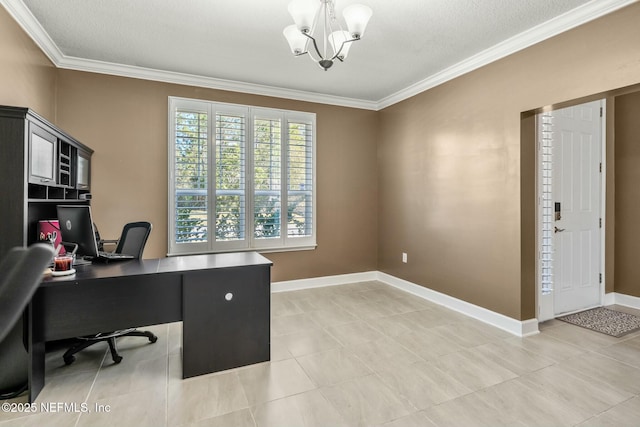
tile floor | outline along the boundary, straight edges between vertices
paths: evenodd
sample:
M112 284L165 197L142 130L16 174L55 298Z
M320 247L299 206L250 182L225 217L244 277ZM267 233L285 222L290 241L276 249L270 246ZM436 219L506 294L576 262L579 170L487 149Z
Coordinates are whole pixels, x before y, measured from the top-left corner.
M555 320L542 325L540 334L526 338L517 337L378 282L362 283L272 294L272 358L270 362L185 380L181 380L180 323L150 327L160 338L156 345L139 338L122 338L119 346L124 359L120 365L113 365L104 344L84 351L73 365L65 367L61 359L62 350L48 353L46 385L36 403L76 404L81 412L65 411L63 406L58 413L19 414L0 412L0 426L239 426L557 426L640 426L640 332L616 339ZM82 403L92 412L82 413Z

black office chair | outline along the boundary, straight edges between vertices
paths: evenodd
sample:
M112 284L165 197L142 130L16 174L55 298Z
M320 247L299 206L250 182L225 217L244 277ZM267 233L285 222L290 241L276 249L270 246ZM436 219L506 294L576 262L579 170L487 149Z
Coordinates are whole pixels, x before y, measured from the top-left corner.
M28 379L28 355L24 339L23 312L39 286L45 267L51 263L54 253L53 249L50 245L42 244L35 244L27 248L14 248L8 252L0 263L0 271L4 274L0 279L0 367L0 399L8 399L18 396L27 389Z
M98 333L94 335L77 338L81 341L64 352L63 359L66 365L69 365L75 361L75 354L84 349L99 342L105 341L108 343L112 358L115 363L120 363L122 359L117 350L116 338L124 336L136 336L148 338L151 343L155 343L158 339L152 332L146 331L140 331L134 328L122 330ZM114 252L133 256L137 259L141 259L147 240L152 229L152 224L148 222L133 222L125 225L122 232L121 237L117 241L113 240L99 240L99 246L109 243L118 243Z
M5 259L0 265L0 271L5 275L0 282L0 342L6 337L21 315L39 286L45 269L52 261L54 254L52 246L45 244L35 244L26 249L20 248L14 248L6 255Z
M152 229L152 224L145 221L140 222L134 222L126 224L124 227L120 237L118 240L107 240L101 239L97 227L94 226L98 243L99 250L104 250L104 244L115 244L117 245L113 253L125 254L133 256L137 259L141 259L148 238Z

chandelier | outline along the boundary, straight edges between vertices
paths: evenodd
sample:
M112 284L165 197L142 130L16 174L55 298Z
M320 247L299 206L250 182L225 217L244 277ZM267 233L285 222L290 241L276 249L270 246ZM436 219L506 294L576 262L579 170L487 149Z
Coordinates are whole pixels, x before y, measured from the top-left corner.
M373 12L369 7L359 4L352 4L343 9L343 15L348 31L343 30L335 15L335 0L294 0L288 5L288 10L296 24L285 27L283 33L288 42L292 52L296 56L308 54L314 62L318 63L320 67L326 71L332 66L335 60L344 61L347 57L352 42L360 40L365 30L367 24Z

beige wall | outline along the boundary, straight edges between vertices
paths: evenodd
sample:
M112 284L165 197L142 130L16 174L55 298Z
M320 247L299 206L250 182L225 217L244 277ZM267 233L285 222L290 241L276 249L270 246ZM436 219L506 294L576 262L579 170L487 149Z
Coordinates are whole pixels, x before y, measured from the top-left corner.
M615 128L616 194L615 217L617 233L615 243L616 256L615 261L615 292L640 297L640 272L638 268L640 252L640 191L640 128L640 92L634 93L617 97L615 101Z
M388 108L376 112L64 70L55 71L45 56L0 7L0 104L30 106L96 150L93 174L94 211L103 236L117 235L123 222L140 218L150 219L155 227L146 256L163 256L166 252L167 230L167 96L179 96L315 112L318 119L318 246L317 250L267 255L275 262L273 281L374 270L380 270L517 319L535 317L535 241L535 151L532 141L533 117L522 113L640 82L640 47L639 40L640 3L544 42ZM616 291L639 295L637 288L629 288L631 278L615 259ZM618 241L616 232L616 255L628 250L633 239ZM624 166L614 179L619 181L633 170ZM408 252L409 264L401 263L401 252ZM625 221L624 210L614 220ZM616 153L615 162L624 160Z
M24 32L7 12L0 6L0 105L20 106L32 108L48 119L55 120L55 92L56 70L46 56Z
M150 220L154 226L144 257L161 257L167 254L167 160L168 96L176 96L312 112L317 113L317 250L267 254L274 262L272 280L277 281L376 270L377 242L377 166L376 159L377 131L376 112L147 81L66 70L58 70L58 125L94 149L92 177L93 208L95 219L103 236L118 236L124 222L142 219Z
M131 220L148 219L155 225L144 257L164 256L167 251L167 122L168 95L313 112L317 113L317 220L317 250L266 254L274 263L272 280L287 280L376 270L377 242L377 112L138 80L65 70L56 70L47 58L4 9L0 6L0 104L30 107L94 149L92 180L94 215L102 234L109 237L119 235L123 223Z
M636 4L546 41L383 110L380 115L381 125L379 176L379 270L481 306L517 319L526 319L535 316L535 269L521 259L524 253L534 254L535 205L530 199L535 196L535 176L531 167L535 162L535 151L529 144L521 147L521 113L538 108L556 104L640 82L640 29L640 4ZM403 265L400 258L403 251L408 252L409 262ZM522 125L532 127L526 120Z

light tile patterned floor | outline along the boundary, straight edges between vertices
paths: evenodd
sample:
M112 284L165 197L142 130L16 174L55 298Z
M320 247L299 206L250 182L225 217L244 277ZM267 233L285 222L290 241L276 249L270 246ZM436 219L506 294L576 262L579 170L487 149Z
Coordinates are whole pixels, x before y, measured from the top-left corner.
M46 385L37 402L86 403L91 413L12 414L0 412L0 427L17 426L239 426L396 426L640 426L640 332L616 339L555 320L541 325L541 334L526 338L519 338L378 282L362 283L272 294L272 362L255 365L185 380L181 380L180 323L150 327L160 338L153 346L143 339L125 337L118 343L125 360L119 365L113 365L104 345L81 352L73 366L65 367L61 358L62 350L48 353ZM95 412L95 407L110 408L109 412Z

